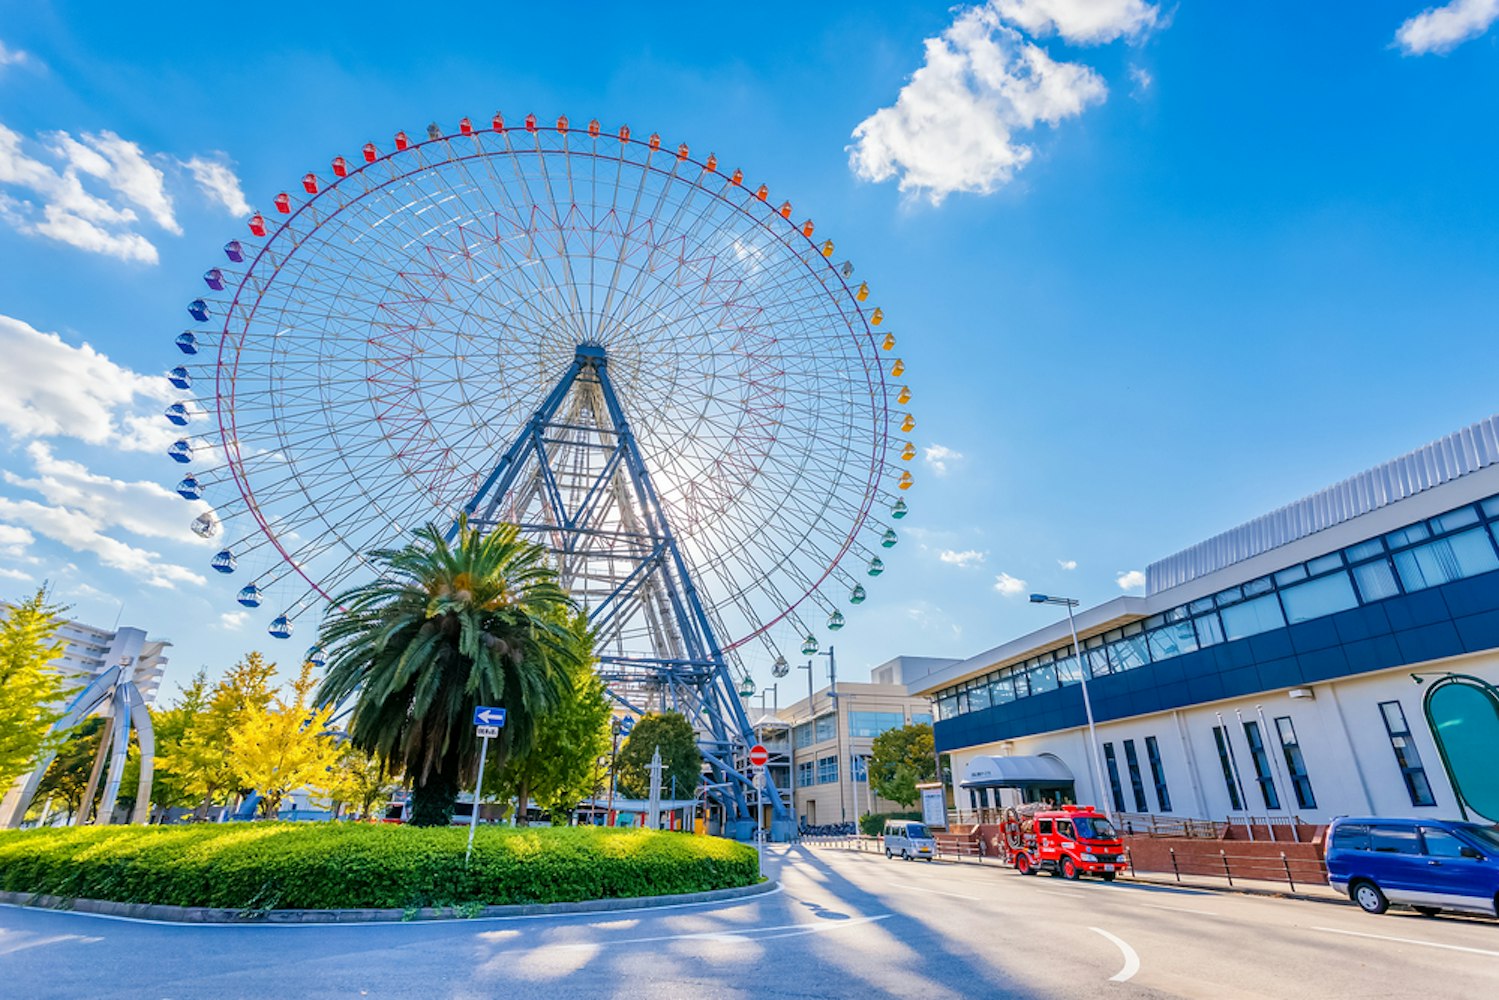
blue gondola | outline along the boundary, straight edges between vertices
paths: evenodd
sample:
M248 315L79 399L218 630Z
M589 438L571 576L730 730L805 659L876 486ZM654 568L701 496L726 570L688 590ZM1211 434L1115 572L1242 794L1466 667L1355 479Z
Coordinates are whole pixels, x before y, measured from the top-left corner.
M326 662L326 654L323 646L319 644L312 646L307 652L305 661L310 663L316 668L320 668L324 666Z
M227 574L234 572L238 562L230 549L222 549L211 559L211 567L218 572Z
M192 457L192 450L190 442L185 439L180 439L170 446L167 453L174 461L185 464L191 461Z
M186 500L198 500L203 496L202 484L193 476L189 475L182 479L176 487L176 491Z
M268 628L268 633L273 637L280 639L285 639L290 637L294 630L293 625L289 618L283 614L275 618L270 624Z
M180 389L187 389L191 387L191 375L185 367L179 366L172 369L168 374L168 378L173 387Z
M176 345L184 354L191 355L198 353L198 345L196 337L192 332L188 331L181 334L175 340Z
M207 305L202 299L194 299L188 306L188 310L192 318L200 322L208 321L209 315Z
M260 606L262 602L262 592L258 586L251 584L241 589L236 598L239 604L246 607L253 608Z
M186 426L189 421L189 412L183 403L174 403L166 409L165 414L166 419L172 424L176 426Z

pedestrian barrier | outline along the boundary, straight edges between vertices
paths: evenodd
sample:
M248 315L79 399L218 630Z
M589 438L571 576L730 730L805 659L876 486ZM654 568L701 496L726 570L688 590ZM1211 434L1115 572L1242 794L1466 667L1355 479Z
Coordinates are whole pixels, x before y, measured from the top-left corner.
M1222 878L1232 887L1235 879L1286 883L1292 892L1298 885L1326 885L1328 881L1327 869L1324 860L1288 856L1283 850L1277 856L1255 855L1232 855L1222 848L1215 854L1178 852L1174 847L1169 852L1170 872L1179 883L1184 875L1194 878ZM1132 852L1127 846L1126 852L1130 859L1130 872L1136 873Z

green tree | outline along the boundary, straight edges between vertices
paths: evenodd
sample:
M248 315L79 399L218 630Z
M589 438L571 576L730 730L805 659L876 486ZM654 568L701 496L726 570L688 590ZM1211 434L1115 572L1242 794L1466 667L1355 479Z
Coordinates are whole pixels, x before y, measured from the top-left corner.
M228 759L228 734L238 718L246 713L263 711L272 700L271 681L277 666L266 661L259 652L250 652L214 685L205 707L184 720L184 733L180 740L158 753L158 765L188 800L199 803L198 814L204 816L212 805L248 789L240 783Z
M12 607L0 623L0 731L0 789L8 788L16 779L31 770L41 756L62 743L66 735L50 731L64 713L63 700L71 693L69 680L52 665L65 646L54 639L64 607L50 604L45 586L28 599Z
M639 719L618 754L616 769L619 790L629 798L646 798L649 793L651 760L657 747L661 750L663 796L671 796L674 777L677 799L694 796L701 778L702 758L694 728L680 712L648 713Z
M388 800L396 787L379 760L346 741L340 748L326 791L335 809L345 805L350 806L358 818L369 818L374 808Z
M593 793L598 776L597 760L609 752L611 707L603 683L594 671L593 640L585 615L580 613L568 622L577 659L563 668L569 673L571 691L538 720L535 746L522 758L511 757L505 766L486 772L485 797L490 800L508 801L513 795L517 800L518 823L525 824L528 803L533 797L539 807L554 815L567 812Z
M155 741L155 767L152 784L152 798L156 806L167 808L192 806L201 801L201 795L188 788L184 778L168 767L167 762L180 754L182 744L204 717L209 704L210 692L205 670L200 669L186 686L181 687L171 707L152 711L151 716ZM135 787L122 780L121 791Z
M920 797L916 784L935 781L937 773L933 728L930 724L921 723L885 731L873 740L868 769L870 787L878 796L906 807L914 805Z
M332 782L332 773L338 761L339 751L327 730L332 707L313 708L310 701L315 683L310 662L304 664L299 678L293 682L290 702L274 693L268 706L243 710L228 730L226 763L241 787L258 791L262 816L275 817L286 794L303 787L326 789Z
M472 723L472 710L481 704L505 707L507 722L490 751L500 768L511 756L522 757L534 746L538 718L558 704L568 690L568 667L578 660L575 637L562 622L575 606L559 585L542 546L522 540L517 527L503 524L483 534L463 523L455 546L433 525L426 525L403 549L375 551L368 558L380 571L376 580L337 596L320 632L328 652L328 672L317 694L320 705L355 699L347 730L354 745L377 756L391 773L403 773L412 781L412 824L447 825L460 787L476 771L478 743Z
M94 760L100 745L101 732L105 719L100 716L90 716L70 732L65 743L61 746L38 786L32 809L38 812L41 806L49 797L60 798L66 805L70 819L79 812Z

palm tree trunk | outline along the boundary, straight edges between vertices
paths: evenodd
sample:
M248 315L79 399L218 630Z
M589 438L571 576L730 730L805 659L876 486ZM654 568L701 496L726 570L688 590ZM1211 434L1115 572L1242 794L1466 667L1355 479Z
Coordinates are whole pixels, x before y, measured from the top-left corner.
M414 826L446 826L450 824L457 796L459 784L455 776L448 773L434 773L414 785L411 798L411 813L409 823Z
M528 826L529 778L523 778L520 782L517 795L516 818L516 826Z

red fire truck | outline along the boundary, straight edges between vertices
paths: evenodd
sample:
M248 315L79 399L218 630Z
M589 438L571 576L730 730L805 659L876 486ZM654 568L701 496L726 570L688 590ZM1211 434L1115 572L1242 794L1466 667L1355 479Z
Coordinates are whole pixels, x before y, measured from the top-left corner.
M1030 804L1006 809L1003 826L1004 860L1022 874L1031 875L1044 870L1071 880L1085 874L1096 874L1106 881L1112 881L1129 866L1123 843L1109 819L1091 806L1067 806L1057 807Z

